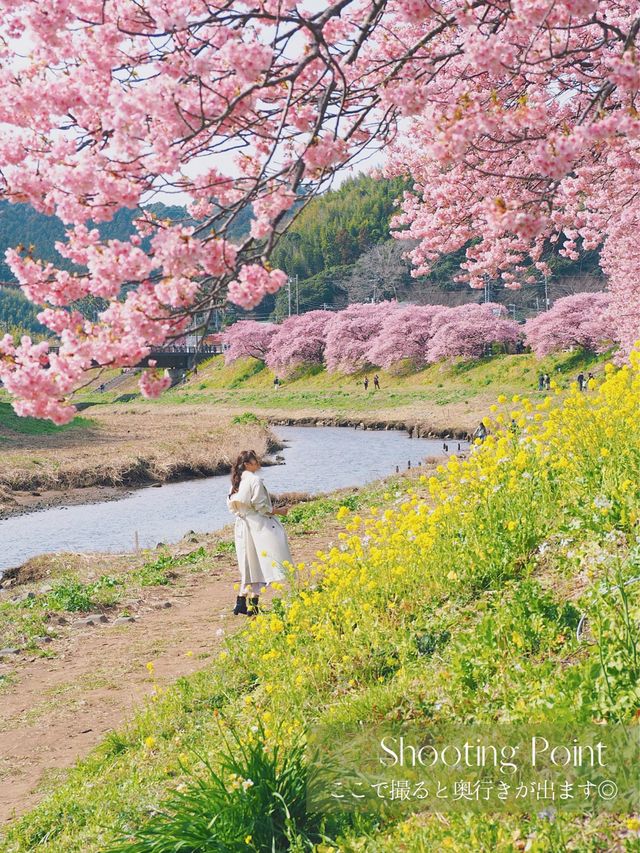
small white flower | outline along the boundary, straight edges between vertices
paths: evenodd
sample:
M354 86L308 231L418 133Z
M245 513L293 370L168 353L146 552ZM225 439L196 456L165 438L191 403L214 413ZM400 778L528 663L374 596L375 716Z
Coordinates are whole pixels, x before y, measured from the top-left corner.
M597 496L593 501L595 508L605 509L603 508L610 509L613 503L610 500L603 496Z
M242 782L242 787L245 792L251 787L255 784L253 782L250 778L246 779Z
M225 632L223 628L220 628L216 630L216 636L224 636Z

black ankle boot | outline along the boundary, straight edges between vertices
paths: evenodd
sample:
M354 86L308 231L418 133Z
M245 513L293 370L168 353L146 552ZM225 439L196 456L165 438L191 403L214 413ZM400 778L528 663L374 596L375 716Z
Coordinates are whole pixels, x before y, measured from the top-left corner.
M250 598L249 603L248 616L254 616L258 615L259 611L259 596L254 596Z
M236 604L233 610L234 615L248 615L246 596L237 596Z

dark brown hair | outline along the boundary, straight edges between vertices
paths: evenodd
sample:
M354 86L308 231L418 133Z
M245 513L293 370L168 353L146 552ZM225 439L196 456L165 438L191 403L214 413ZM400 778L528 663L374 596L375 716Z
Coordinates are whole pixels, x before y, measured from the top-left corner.
M239 488L242 474L245 469L246 463L251 462L259 463L258 456L254 450L245 450L240 453L232 467L231 474L231 495L237 492Z

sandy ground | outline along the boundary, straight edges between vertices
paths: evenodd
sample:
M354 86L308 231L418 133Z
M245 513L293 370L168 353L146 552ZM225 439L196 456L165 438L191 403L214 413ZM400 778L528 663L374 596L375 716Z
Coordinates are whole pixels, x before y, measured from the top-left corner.
M5 822L33 807L43 795L38 787L44 779L52 780L84 755L110 731L120 726L140 703L153 692L152 681L164 686L203 667L224 641L224 636L242 628L245 618L229 614L236 594L233 590L237 569L232 555L212 559L211 569L205 573L182 572L169 587L143 588L140 598L126 603L136 622L114 626L115 613L108 614L108 622L90 627L79 624L85 613L57 630L60 636L44 647L49 657L35 657L26 653L0 659L0 674L9 675L11 680L0 695L0 821ZM323 548L336 537L337 525L329 522L320 534L293 536L292 550L296 560L313 560L317 548ZM154 662L155 676L151 679L145 665ZM210 538L201 535L199 544L206 544Z

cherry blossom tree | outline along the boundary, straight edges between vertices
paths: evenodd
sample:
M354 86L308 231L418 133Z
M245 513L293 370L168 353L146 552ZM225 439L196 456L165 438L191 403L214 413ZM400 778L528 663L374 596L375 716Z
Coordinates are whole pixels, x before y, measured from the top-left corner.
M223 342L226 347L225 352L225 363L230 364L239 359L251 357L265 362L271 343L279 328L276 324L247 320L234 323L223 333Z
M611 347L615 332L615 324L610 305L610 294L603 292L574 294L558 300L551 309L528 320L525 325L526 344L530 346L539 358L552 353L579 347L596 352L601 352Z
M520 335L520 328L517 323L507 317L504 307L494 303L486 303L480 304L471 303L444 310L438 314L436 320L437 329L429 341L427 351L427 360L431 363L447 359L461 357L470 359L481 357L489 346L496 344L506 345L515 343Z
M397 310L397 302L382 302L380 303L356 303L337 313L327 324L326 333L325 362L330 372L340 371L347 374L354 373L371 365L369 351L372 341L379 333L384 321L389 315Z
M267 366L277 373L282 373L286 374L303 364L322 364L323 360L326 340L326 326L334 316L331 311L315 310L299 315L290 316L277 327L277 331L271 340L266 359Z
M412 174L416 188L404 197L402 213L395 220L400 238L420 241L410 253L417 275L426 273L441 253L467 248L460 276L481 289L486 277L502 279L506 287L516 288L549 272L545 257L551 248L574 260L582 249L602 248L602 268L609 277L616 336L627 353L640 334L640 294L635 275L640 260L637 237L640 220L640 204L635 189L639 172L637 153L640 124L637 102L640 79L638 40L640 17L637 3L600 0L520 0L516 2L472 3L457 8L457 30L451 29L439 39L447 67L439 66L431 50L416 82L414 117L389 159L388 174ZM409 89L394 82L407 97Z
M66 239L58 244L60 264L44 263L19 246L6 257L26 296L41 307L40 320L61 340L58 352L7 336L0 341L0 377L14 398L17 412L66 421L75 413L69 399L93 365L130 365L195 325L202 327L227 298L248 309L283 285L285 275L268 267L268 257L291 218L294 203L324 188L336 170L396 140L388 171L413 176L415 191L406 195L396 224L419 245L410 253L419 275L442 253L467 247L462 273L477 288L488 275L514 287L546 272L545 253L551 245L567 256L601 246L603 269L609 275L617 336L627 350L637 334L640 299L635 276L640 209L636 194L640 124L636 103L640 79L637 44L640 21L636 0L331 0L320 8L291 0L209 3L204 0L71 0L55 3L0 0L0 193L9 201L30 203L41 212L57 214L66 225ZM102 239L92 224L107 221L123 206L136 211L135 232L128 241ZM187 199L188 222L162 221L149 204L176 194ZM107 305L93 321L78 312L77 302L90 294ZM250 204L255 215L249 235L232 240L233 225ZM146 382L144 393L156 393L161 382Z
M427 363L427 347L436 329L440 312L448 310L438 305L419 306L409 305L399 307L384 318L378 333L370 343L367 353L368 360L374 365L387 369L405 359L410 359L414 366L421 366Z

